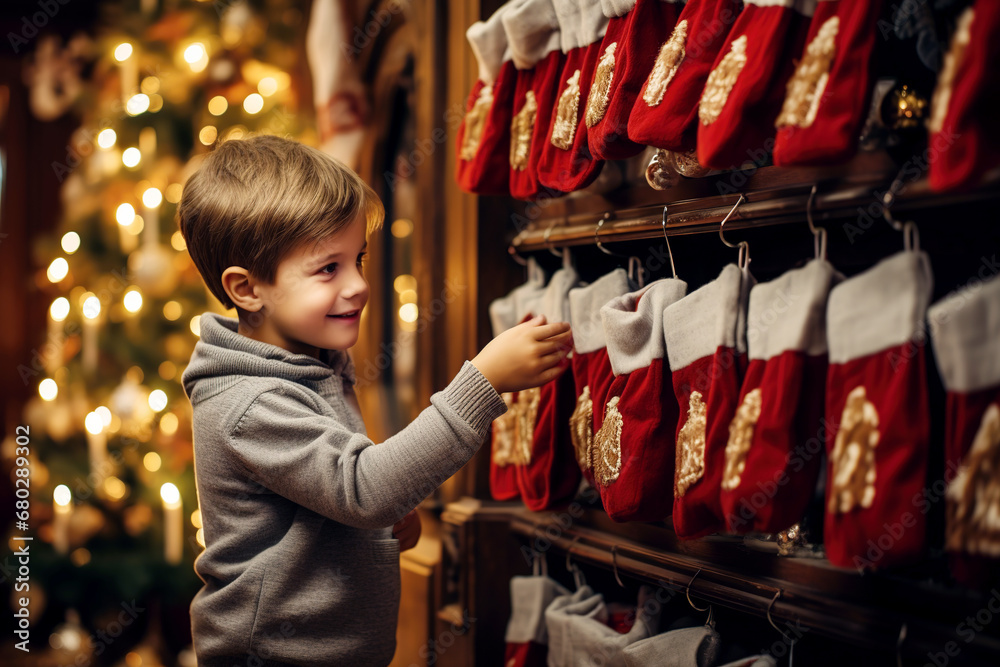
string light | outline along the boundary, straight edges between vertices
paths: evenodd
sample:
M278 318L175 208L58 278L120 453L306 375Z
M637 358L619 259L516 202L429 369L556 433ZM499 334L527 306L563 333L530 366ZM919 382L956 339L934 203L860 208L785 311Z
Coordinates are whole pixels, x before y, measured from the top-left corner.
M225 113L228 108L228 101L224 96L218 95L209 100L208 109L209 113L215 116L219 116Z
M46 401L52 401L58 396L58 386L54 379L46 378L39 383L38 391L41 398Z
M162 194L158 188L150 187L143 192L142 199L144 206L151 208L156 208L162 203Z
M159 389L158 389L150 393L148 400L149 407L155 412L160 412L167 406L168 400L166 393Z
M243 105L245 111L250 114L255 114L260 112L263 107L263 97L257 93L250 93L245 99Z
M102 421L105 426L110 426L112 419L112 414L109 408L105 406L99 406L93 411L101 417Z
M68 299L64 297L59 297L53 301L49 309L50 315L54 321L61 322L65 320L69 313L70 309L70 304Z
M135 209L131 204L123 203L116 209L116 219L119 225L126 227L130 226L134 222L136 215Z
M113 53L115 58L118 62L122 62L128 59L132 55L133 49L132 45L126 41L117 45Z
M53 490L53 499L56 504L64 507L69 505L72 500L72 494L69 488L64 484L60 484Z
M125 166L131 168L137 167L141 160L141 151L136 147L129 147L123 151L122 157L122 161Z
M79 249L81 242L79 234L73 231L65 233L61 240L61 248L68 254L72 254Z
M85 317L92 320L97 318L101 311L101 306L100 299L96 296L90 296L84 301L82 310Z
M160 468L162 463L161 458L157 452L148 452L143 458L143 464L146 469L151 472L157 472Z
M128 312L135 313L141 309L143 302L142 294L137 290L133 289L126 292L123 298L123 305Z
M132 116L136 116L149 110L150 106L150 97L142 93L131 96L126 104L126 112Z
M97 141L99 147L103 149L109 149L115 145L117 138L116 132L112 129L108 128L103 130L98 134Z
M264 77L258 84L258 92L262 95L266 97L273 95L277 91L278 85L276 79L272 77Z
M104 431L104 422L100 415L95 412L89 412L85 419L85 428L87 432L93 435L98 435Z
M54 259L47 269L46 275L50 282L57 283L64 279L68 275L69 267L67 260L64 258L60 257L55 259Z

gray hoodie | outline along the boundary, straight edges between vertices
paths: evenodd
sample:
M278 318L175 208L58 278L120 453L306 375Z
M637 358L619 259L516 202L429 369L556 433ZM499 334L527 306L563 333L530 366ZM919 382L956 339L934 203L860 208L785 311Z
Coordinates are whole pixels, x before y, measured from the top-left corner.
M354 366L346 352L323 350L319 360L237 334L237 320L206 312L201 318L200 338L181 380L193 407L194 466L206 546L193 565L204 584L191 603L193 641L200 667L264 665L387 665L393 658L400 588L398 541L391 536L391 527L470 459L483 442L493 420L504 413L507 406L489 382L469 361L446 388L432 396L430 406L400 433L377 445L368 438L361 417L354 408Z

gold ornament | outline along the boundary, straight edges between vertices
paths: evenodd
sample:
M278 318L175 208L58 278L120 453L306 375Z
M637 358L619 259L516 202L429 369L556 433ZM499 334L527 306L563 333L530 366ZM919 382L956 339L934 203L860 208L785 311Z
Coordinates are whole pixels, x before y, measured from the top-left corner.
M593 406L590 394L589 386L584 386L582 391L577 398L576 406L569 419L571 439L579 466L583 470L589 470L591 466L591 451L593 442L592 419Z
M511 136L509 162L512 169L519 171L526 169L530 150L532 135L538 111L536 97L533 91L529 90L526 94L524 103L520 111L513 117L511 125Z
M676 483L675 498L682 498L689 487L701 479L704 473L706 440L707 416L707 407L700 392L692 391L690 397L687 418L677 437L676 462Z
M661 47L653 68L648 77L643 95L643 99L649 107L654 107L660 104L669 85L685 57L685 46L689 26L686 19L679 22L674 28L669 38Z
M954 551L961 551L995 558L1000 556L1000 407L995 402L987 408L968 452L956 476L949 485L946 492L947 504L946 549Z
M778 128L785 126L810 127L814 122L829 76L835 53L835 42L839 27L839 17L835 16L826 20L807 47L804 55L786 86L786 95L782 109L775 123Z
M493 102L493 85L484 85L471 109L465 115L464 124L465 124L463 140L460 152L460 158L465 161L474 159L478 151L486 121Z
M848 394L830 460L832 471L832 481L829 494L828 511L832 513L846 513L857 507L865 509L870 508L874 502L876 477L875 450L879 442L879 416L873 403L867 400L865 386L858 386Z
M719 64L709 75L705 85L699 105L699 117L702 125L710 125L718 119L739 76L747 61L747 35L744 34L732 42L730 51L725 55Z
M592 450L594 478L599 483L606 486L617 480L621 469L621 436L623 428L623 418L617 407L620 397L616 395L609 400L602 425L595 436Z
M725 451L725 467L721 486L723 490L733 490L739 486L742 474L745 468L747 456L752 443L755 426L761 414L762 388L758 387L748 392L729 426L729 436Z
M576 69L566 82L566 86L559 98L557 104L556 116L554 120L550 141L557 148L568 150L572 147L578 120L578 110L580 99L580 89L579 84L580 70Z
M508 408L507 412L493 422L493 445L492 458L495 465L503 467L512 462L518 426L518 405L511 392L504 392L501 396Z
M598 63L588 97L585 121L588 128L594 126L602 120L607 110L614 76L615 64L615 53L618 42L614 42L607 46Z

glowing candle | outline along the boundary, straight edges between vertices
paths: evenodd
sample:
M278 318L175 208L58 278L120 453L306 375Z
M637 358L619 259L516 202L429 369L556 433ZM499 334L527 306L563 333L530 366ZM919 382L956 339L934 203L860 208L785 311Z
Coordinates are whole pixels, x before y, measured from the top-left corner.
M82 336L83 355L82 359L84 368L87 373L94 373L97 367L98 349L99 317L101 310L101 306L99 298L95 296L91 296L84 301L83 310L84 315Z
M85 419L85 428L87 435L89 460L91 475L96 490L101 491L103 478L106 472L107 450L107 439L104 421L100 414L95 411L88 413Z
M70 310L69 301L64 297L59 297L53 301L49 309L48 330L45 359L48 372L50 376L62 364L65 339L63 324Z
M161 497L163 501L164 523L164 553L166 562L173 565L179 564L182 559L183 517L182 501L178 488L172 483L168 482L161 485Z
M156 246L159 242L159 218L158 209L162 201L162 194L158 188L150 187L144 191L142 196L143 208L143 212L142 216L144 221L143 234L143 243L145 247Z
M61 484L56 487L53 494L54 508L54 529L53 545L58 554L64 555L68 552L69 540L69 522L73 511L71 490L66 486Z
M123 105L127 104L128 100L138 91L138 67L137 58L134 54L132 45L127 42L123 42L116 47L114 51L114 58L119 63L121 84L122 100Z

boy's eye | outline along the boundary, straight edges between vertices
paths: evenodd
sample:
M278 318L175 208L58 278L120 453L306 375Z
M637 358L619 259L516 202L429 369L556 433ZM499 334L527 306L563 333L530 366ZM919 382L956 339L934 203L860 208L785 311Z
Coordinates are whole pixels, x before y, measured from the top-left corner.
M329 275L335 272L337 267L337 263L332 263L325 266L321 269L321 273Z

